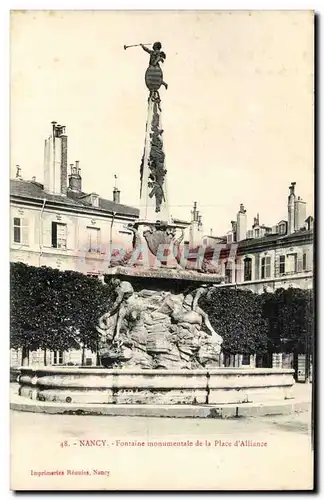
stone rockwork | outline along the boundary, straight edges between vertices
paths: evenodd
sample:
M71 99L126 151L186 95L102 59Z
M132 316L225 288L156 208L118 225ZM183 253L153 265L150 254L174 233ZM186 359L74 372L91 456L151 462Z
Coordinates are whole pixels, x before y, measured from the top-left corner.
M143 290L135 292L130 282L115 279L114 282L117 298L110 311L101 317L97 328L101 335L100 352L102 366L113 368L118 367L152 369L194 369L219 367L219 362L222 339L213 329L210 324L206 313L197 305L199 297L208 290L202 287L186 294L181 293L177 294L162 290Z

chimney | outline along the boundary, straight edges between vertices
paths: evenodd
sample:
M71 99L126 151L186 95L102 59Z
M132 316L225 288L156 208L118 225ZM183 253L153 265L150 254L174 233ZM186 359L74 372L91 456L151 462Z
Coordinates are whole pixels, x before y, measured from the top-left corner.
M306 226L305 222L306 218L306 202L302 200L300 196L299 195L296 201L295 199L294 210L294 231L298 231Z
M202 217L203 216L199 214L198 219L198 230L201 234L204 231L203 226Z
M69 189L74 192L82 192L82 179L80 173L81 170L79 166L79 161L75 161L75 166L74 164L70 164L71 172L69 176Z
M192 212L191 211L192 217L192 222L198 222L198 216L199 212L197 210L197 203L195 200L194 204Z
M241 202L239 211L237 215L236 237L236 239L237 243L238 242L246 239L247 235L247 220L246 211L243 204Z
M255 227L260 225L259 218L259 214L258 212L256 217L254 217L254 223L252 227L254 228Z
M16 179L20 179L20 180L22 179L21 174L21 167L18 165L16 165Z
M288 235L293 233L295 229L295 202L296 198L295 193L295 188L296 182L292 182L289 188L290 192L290 193L288 197L288 228L287 233Z
M197 202L194 202L193 209L191 212L192 216L192 218L189 231L190 236L189 237L189 244L190 248L194 248L201 244L201 229L200 225L201 221L201 216L199 216L199 212L197 209Z
M114 187L113 192L113 202L117 204L120 204L120 190L116 187Z
M35 184L36 180L36 176L33 176L32 178L32 182L34 182Z
M118 178L116 174L114 174L115 184L114 182L113 195L113 202L117 204L120 204L120 191L117 186L117 180Z
M306 227L306 228L308 231L313 230L314 222L314 218L312 216L308 216L306 220L305 219Z
M67 191L67 136L65 132L66 127L58 124L54 120L52 123L52 134L45 140L44 159L44 190L52 194L57 194L66 195Z

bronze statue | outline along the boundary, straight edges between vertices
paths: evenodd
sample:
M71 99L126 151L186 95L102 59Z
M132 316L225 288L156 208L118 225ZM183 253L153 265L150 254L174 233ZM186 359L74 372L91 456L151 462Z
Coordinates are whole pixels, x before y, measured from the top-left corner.
M153 50L148 48L144 44L140 44L144 51L150 54L149 66L146 72L145 78L146 84L148 88L151 92L157 92L162 84L167 90L168 86L163 80L163 74L159 63L164 63L166 58L166 54L161 50L162 46L160 42L155 42L153 45Z
M181 248L180 246L184 238L184 230L185 229L181 228L181 232L180 236L174 239L173 244L173 253L174 257L178 264L180 264L181 258Z
M138 249L140 250L142 246L142 239L140 233L138 229L138 224L134 223L129 223L126 227L127 229L133 233L132 246L133 250Z
M160 124L161 102L158 90L163 85L166 89L168 85L164 82L162 70L160 64L164 62L166 58L166 54L162 50L161 42L155 42L150 50L145 44L140 44L143 50L150 55L149 64L145 74L145 79L146 85L150 92L148 100L153 106L153 114L151 123L149 152L147 162L150 171L149 175L148 186L150 188L149 197L155 199L155 212L160 213L162 204L166 202L165 193L165 177L167 172L164 165L165 157L163 149L163 142L162 138L163 130ZM145 151L140 166L140 194L142 197L142 190L144 166L144 161ZM124 46L125 50L128 46Z

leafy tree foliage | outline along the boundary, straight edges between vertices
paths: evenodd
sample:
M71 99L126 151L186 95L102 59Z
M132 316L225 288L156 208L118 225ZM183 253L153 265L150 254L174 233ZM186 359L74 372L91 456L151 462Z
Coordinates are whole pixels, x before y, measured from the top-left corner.
M97 279L72 271L61 271L47 267L34 267L19 263L12 263L10 269L11 292L10 299L11 347L16 348L22 347L29 350L40 348L54 350L66 350L83 346L95 351L98 339L98 334L95 327L101 314L107 311L110 306L112 295L111 286L103 284Z
M269 347L269 352L291 352L297 354L312 350L313 336L313 320L314 316L313 303L313 291L291 288L286 289L278 289L273 293L266 293L262 296L263 308L263 316L268 323Z
M260 297L250 291L222 287L211 289L207 294L200 299L199 304L208 314L212 325L216 332L223 337L223 351L232 354L240 353L245 354L261 354L267 352L267 331L266 324L262 316L262 305Z
M273 293L266 293L258 295L246 290L238 290L225 287L223 288L214 288L200 300L199 304L209 314L210 320L214 328L224 339L223 350L229 353L259 354L276 352L299 353L311 352L313 348L313 319L314 315L313 306L313 291L292 288L284 289L278 289Z

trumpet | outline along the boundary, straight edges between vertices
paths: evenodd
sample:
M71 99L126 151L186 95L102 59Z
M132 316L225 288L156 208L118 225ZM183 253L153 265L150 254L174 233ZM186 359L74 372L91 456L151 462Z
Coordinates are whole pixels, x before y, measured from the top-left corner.
M140 46L142 45L146 45L144 46L149 45L153 45L150 43L146 43L144 44L127 45L124 45L124 50L128 49L127 48Z

